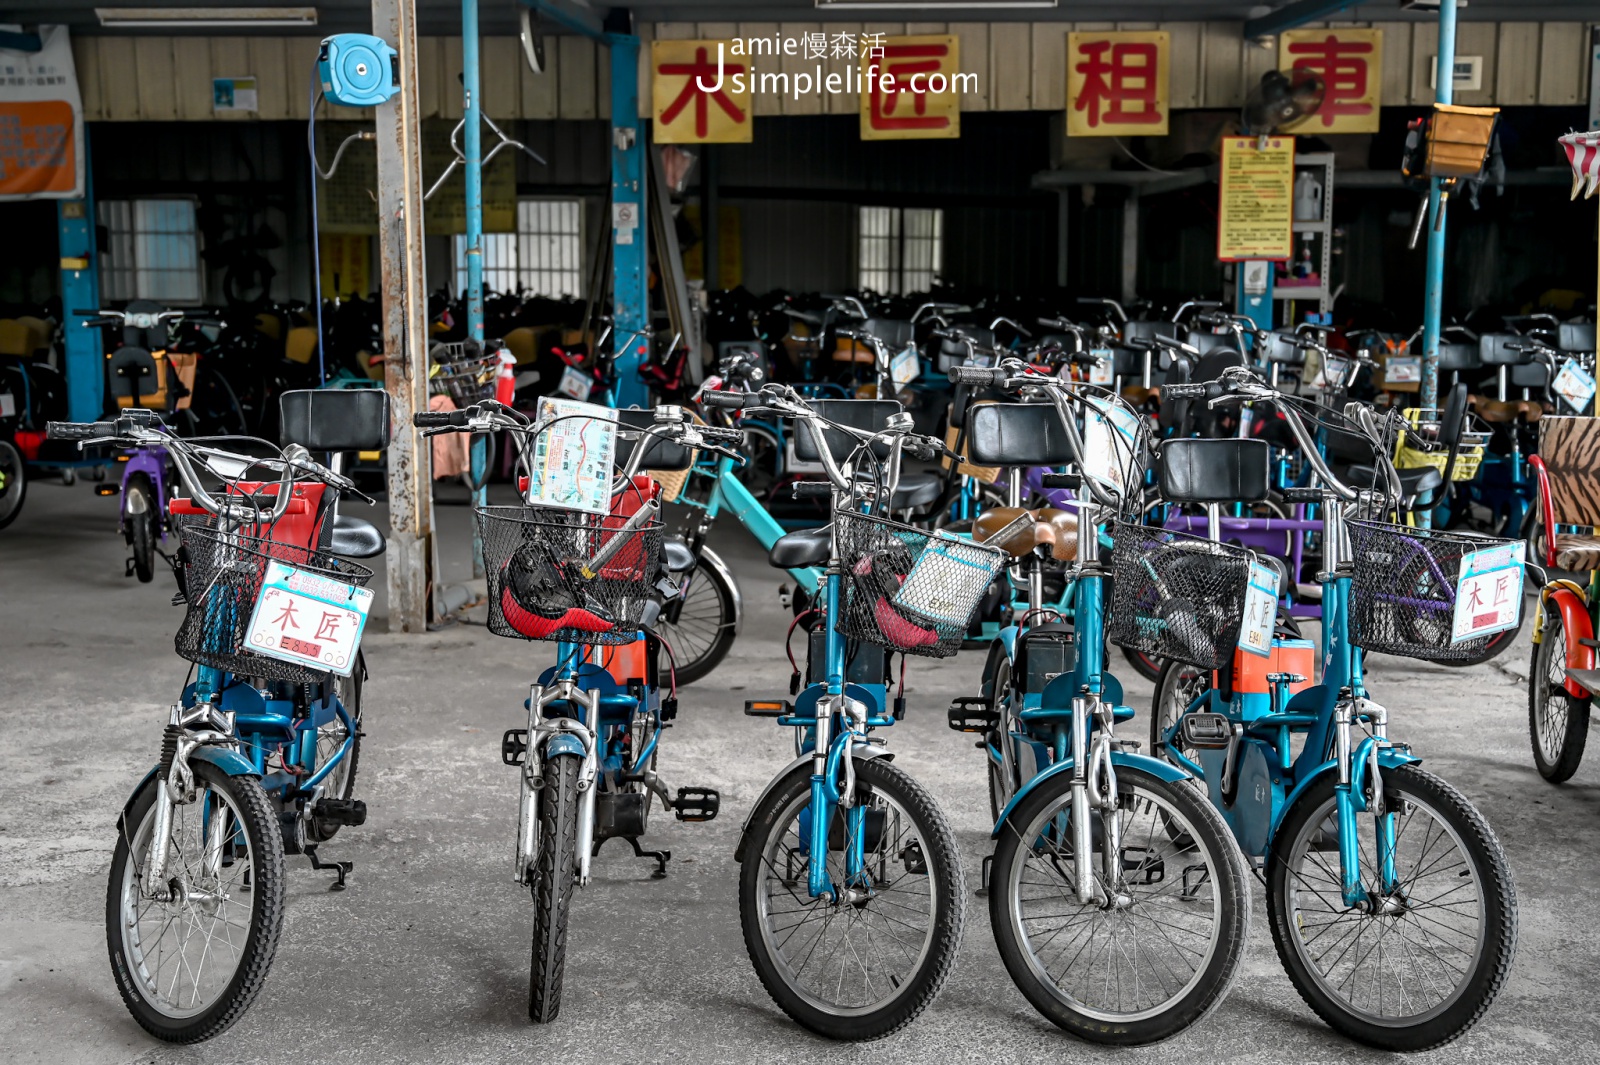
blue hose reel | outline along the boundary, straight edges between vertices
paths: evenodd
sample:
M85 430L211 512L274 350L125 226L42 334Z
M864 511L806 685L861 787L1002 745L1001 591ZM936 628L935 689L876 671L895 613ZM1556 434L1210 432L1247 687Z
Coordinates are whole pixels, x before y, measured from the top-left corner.
M368 107L384 103L399 91L396 50L381 38L365 34L348 33L331 36L323 40L319 57L319 73L323 94L329 103L348 107Z

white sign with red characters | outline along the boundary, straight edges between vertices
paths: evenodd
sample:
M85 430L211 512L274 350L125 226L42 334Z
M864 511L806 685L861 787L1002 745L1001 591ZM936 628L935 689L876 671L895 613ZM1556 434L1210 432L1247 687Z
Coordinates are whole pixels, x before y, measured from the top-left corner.
M374 592L278 561L271 561L246 634L246 650L268 657L345 676L351 675Z
M1527 542L1519 540L1467 553L1462 557L1454 607L1452 643L1516 628L1520 622L1523 599L1524 562Z

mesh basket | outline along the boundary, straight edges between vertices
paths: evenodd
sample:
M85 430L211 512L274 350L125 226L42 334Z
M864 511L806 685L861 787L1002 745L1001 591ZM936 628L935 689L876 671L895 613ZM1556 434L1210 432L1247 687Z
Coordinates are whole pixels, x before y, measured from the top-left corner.
M1113 592L1107 637L1118 646L1158 659L1172 659L1204 669L1221 669L1233 660L1245 605L1253 553L1237 545L1218 543L1171 530L1118 520L1113 549Z
M177 653L188 660L245 677L299 683L317 683L328 677L328 672L256 654L246 649L247 631L270 562L277 561L348 584L364 586L374 572L354 562L303 547L241 534L228 535L192 518L179 525L186 560L181 571L187 611L174 642Z
M430 353L435 366L430 378L430 392L434 394L448 394L459 408L494 398L499 365L498 342L482 346L474 342L435 343Z
M1439 662L1474 660L1481 656L1493 634L1452 643L1456 588L1463 556L1471 552L1510 543L1514 541L1459 532L1407 527L1378 522L1351 520L1348 525L1353 557L1350 618L1352 642L1368 651Z
M653 593L660 562L663 523L655 517L627 536L627 541L588 579L580 569L612 541L628 519L625 514L595 515L547 507L513 505L476 508L487 573L490 631L509 638L617 646L635 641L643 609Z
M932 534L895 522L858 513L839 513L833 518L845 592L834 627L843 636L912 655L937 658L953 656L960 648L972 618L986 590L1006 561L1004 551L955 537Z

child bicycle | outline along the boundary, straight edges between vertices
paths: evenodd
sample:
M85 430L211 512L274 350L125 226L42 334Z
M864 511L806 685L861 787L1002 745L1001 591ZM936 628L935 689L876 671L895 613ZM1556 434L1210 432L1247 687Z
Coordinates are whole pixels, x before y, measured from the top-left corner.
M351 481L314 460L300 443L279 448L254 438L217 438L267 450L266 459L224 450L209 440L179 439L150 412L134 409L107 423L49 423L50 438L126 448L164 448L190 497L172 502L184 519L180 597L188 606L175 648L198 667L169 714L158 763L135 788L120 814L105 903L108 949L119 992L139 1025L156 1037L174 1043L196 1043L223 1032L246 1011L266 981L284 920L284 854L305 853L314 868L334 870L341 889L352 863L319 861L316 848L342 827L363 824L366 804L351 798L360 740L362 662L358 639L372 593L361 590L373 572L337 555L381 553L382 541L366 523L347 518L334 530L337 494L356 491ZM318 450L371 449L387 445L387 397L374 391L356 401L299 391L282 396L285 425ZM276 480L245 480L254 469L276 476ZM222 482L222 490L207 489L206 476Z
M972 611L999 565L999 551L950 538L939 538L882 517L893 499L903 451L929 459L942 451L936 441L910 433L910 414L877 415L888 405L875 401L827 401L828 418L786 385L768 384L757 393L707 393L707 406L751 410L797 422L796 453L802 460L822 463L828 482L802 482L795 491L832 502L831 526L786 534L773 542L768 559L778 568L822 567L826 574L809 642L804 688L797 671L790 687L795 700L751 700L745 711L796 729L797 757L766 786L747 818L738 843L740 914L745 943L760 980L779 1007L809 1030L837 1039L866 1040L884 1036L909 1023L934 999L950 973L963 926L965 893L959 853L948 822L924 788L892 762L893 755L871 734L904 716L904 689L891 701L887 656L892 652L942 658L957 652ZM976 566L982 579L951 582L950 574ZM849 418L857 409L873 417Z
M1259 651L1206 660L1184 649L1178 633L1187 610L1145 610L1146 631L1169 659L1152 708L1152 740L1158 753L1200 778L1248 858L1265 871L1269 916L1278 955L1301 998L1331 1027L1361 1042L1395 1052L1429 1049L1455 1040L1478 1021L1503 985L1514 955L1517 911L1514 887L1501 845L1480 814L1450 785L1421 769L1409 746L1388 738L1388 711L1369 697L1363 674L1363 650L1433 660L1480 654L1488 634L1455 639L1457 584L1474 549L1503 553L1505 571L1523 566L1517 543L1375 521L1398 506L1401 480L1389 462L1394 437L1369 407L1348 403L1339 430L1358 432L1374 445L1378 462L1370 490L1349 487L1334 476L1311 437L1319 414L1239 369L1210 384L1168 386L1169 397L1221 403L1258 400L1276 403L1321 486L1287 490L1290 502L1319 502L1324 512L1321 679L1312 685L1313 647L1273 630L1270 586L1253 607ZM1255 456L1241 454L1235 485L1213 484L1207 502L1253 501L1267 494L1267 445L1258 442Z
M1069 624L1043 601L1041 571L1056 542L1056 527L1027 511L1020 532L995 538L1017 562L1028 590L1028 608L991 646L981 697L958 699L947 714L953 730L980 734L988 770L996 851L985 863L992 928L1001 957L1017 986L1041 1013L1067 1031L1099 1044L1138 1045L1165 1039L1201 1020L1224 999L1243 959L1251 903L1244 867L1220 817L1188 782L1189 773L1137 752L1115 735L1115 725L1133 716L1103 658L1108 604L1114 625L1121 602L1106 603L1108 570L1100 557L1099 525L1110 522L1142 486L1142 441L1124 449L1102 436L1104 462L1090 461L1076 418L1097 419L1119 401L1108 390L1075 384L1008 358L997 368L955 367L952 380L1019 393L1034 402L985 404L972 409L967 444L974 462L1006 468L1014 480L1022 467L1078 464L1080 473L1044 475L1053 488L1082 487L1072 572L1072 620ZM1115 551L1118 563L1128 551L1119 531Z
M616 411L584 404L557 405L538 422L492 400L452 412L419 412L412 419L428 433L507 431L518 446L522 505L476 507L488 578L490 631L504 637L557 643L557 660L530 687L527 728L506 731L500 752L504 763L522 770L514 880L531 889L535 905L528 1017L541 1024L556 1019L562 1002L568 919L573 889L589 882L592 859L607 838L627 839L635 855L656 861L655 878L665 877L670 852L646 852L640 845L654 797L681 821L710 822L720 810L720 796L710 788L681 788L671 796L655 770L660 736L678 714L671 647L656 630L664 604L679 595L695 560L679 541L662 539L659 484L637 471L685 469L697 448L737 458L738 431L693 425L680 406L662 405L651 411ZM595 483L589 488L557 474L567 456L575 467L587 464ZM590 433L595 425L615 432L620 476L613 478L608 444ZM541 439L563 424L579 434L559 444ZM571 449L541 468L541 456L569 443ZM666 677L659 656L667 651Z

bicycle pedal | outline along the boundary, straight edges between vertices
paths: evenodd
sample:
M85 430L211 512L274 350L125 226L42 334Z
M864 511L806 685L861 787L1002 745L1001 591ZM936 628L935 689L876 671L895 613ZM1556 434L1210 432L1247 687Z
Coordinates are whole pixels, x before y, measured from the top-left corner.
M953 701L947 712L948 725L953 731L973 733L986 733L991 731L999 724L999 714L991 707L988 699L980 697L962 697Z
M366 804L363 800L325 798L318 801L313 810L313 816L317 819L343 826L356 827L364 824L367 816Z
M715 819L720 811L720 794L716 789L693 787L680 787L676 798L672 804L678 820L689 822L707 822Z
M746 700L744 710L745 716L766 717L780 717L789 715L792 711L791 704L786 700Z
M1224 715L1215 713L1189 713L1182 720L1181 731L1183 742L1188 746L1198 749L1226 749L1229 745L1232 733L1228 719Z
M528 733L526 729L511 729L504 733L501 746L501 754L503 763L509 766L520 766L525 763L528 749Z

